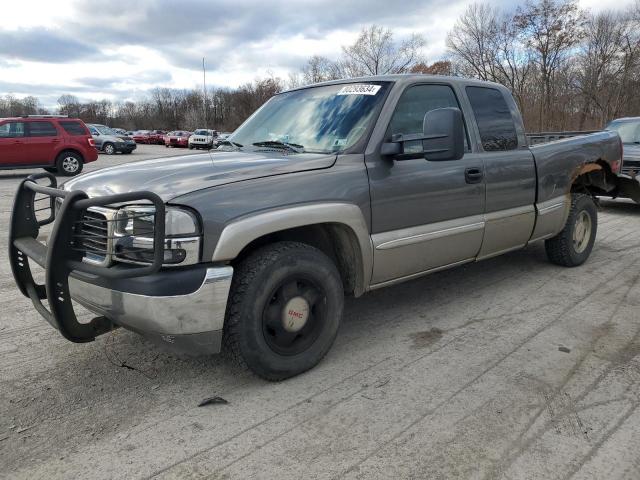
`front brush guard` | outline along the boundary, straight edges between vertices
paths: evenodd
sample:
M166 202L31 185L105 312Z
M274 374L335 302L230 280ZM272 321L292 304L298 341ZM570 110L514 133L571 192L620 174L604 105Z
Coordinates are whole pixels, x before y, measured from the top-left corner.
M73 272L111 279L139 277L155 273L161 268L164 258L165 210L164 203L157 194L146 191L134 192L91 198L83 191L67 191L57 188L56 177L48 172L29 176L21 182L18 188L11 216L9 235L9 258L14 278L22 293L30 298L37 311L68 340L79 343L90 341L113 328L112 322L104 316L94 318L88 323L79 323L72 304L69 288L69 275ZM147 266L118 268L92 265L83 261L83 253L74 240L74 233L82 221L84 212L91 207L106 207L110 205L128 203L138 201L149 201L155 206L154 251L153 262ZM49 197L50 216L43 220L36 219L35 193ZM30 259L45 269L45 285L36 283L31 272ZM38 241L40 227L53 222L53 228L46 245ZM49 179L49 185L38 184L37 179ZM56 212L56 201L62 197L62 203ZM47 299L48 309L42 301Z

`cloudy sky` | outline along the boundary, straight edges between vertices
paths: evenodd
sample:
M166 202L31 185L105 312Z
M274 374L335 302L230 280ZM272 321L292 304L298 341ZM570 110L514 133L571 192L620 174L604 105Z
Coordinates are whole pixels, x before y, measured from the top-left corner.
M391 28L398 38L416 32L423 34L428 42L424 52L428 61L436 61L444 54L446 33L471 0L310 0L306 1L214 0L110 0L101 2L80 0L22 0L1 2L0 15L0 95L11 93L17 96L36 95L45 106L53 106L61 94L70 93L82 98L122 100L140 97L152 87L190 88L201 85L202 77L201 67L202 57L206 57L208 85L236 86L268 73L287 78L288 73L298 71L310 55L318 54L337 59L341 45L352 43L362 27L373 23ZM626 7L634 0L580 0L581 6L595 10ZM513 4L511 0L490 0L491 4L506 6Z

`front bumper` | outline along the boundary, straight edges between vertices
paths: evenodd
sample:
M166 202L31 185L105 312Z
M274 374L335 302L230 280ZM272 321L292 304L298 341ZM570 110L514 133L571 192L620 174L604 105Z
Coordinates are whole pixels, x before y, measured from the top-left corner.
M219 353L228 294L233 273L232 266L208 267L199 286L191 293L179 292L183 275L170 270L158 272L156 284L163 284L163 294L144 294L115 290L111 288L95 284L75 276L69 277L69 287L71 298L92 312L107 318L117 325L136 332L156 342L186 353L203 354ZM202 274L194 270L193 275Z
M129 142L128 142L117 144L116 145L116 151L120 152L131 151L135 150L137 148L137 144L133 141Z

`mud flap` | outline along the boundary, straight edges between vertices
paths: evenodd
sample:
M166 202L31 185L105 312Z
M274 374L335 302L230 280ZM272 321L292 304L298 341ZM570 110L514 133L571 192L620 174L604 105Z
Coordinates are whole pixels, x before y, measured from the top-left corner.
M635 178L624 176L619 175L617 178L617 196L623 198L629 198L636 202L636 203L640 203L640 182Z

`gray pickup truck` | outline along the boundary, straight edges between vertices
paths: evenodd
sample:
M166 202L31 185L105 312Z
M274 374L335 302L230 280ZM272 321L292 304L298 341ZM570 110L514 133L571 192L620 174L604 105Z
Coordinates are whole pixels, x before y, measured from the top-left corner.
M594 195L618 195L622 145L616 132L602 132L528 147L519 111L510 93L501 85L457 78L410 75L395 75L333 81L277 94L249 118L218 150L197 155L159 159L111 167L75 178L58 187L54 176L44 173L24 179L18 190L11 221L10 260L17 285L32 301L38 312L72 342L87 342L119 325L181 351L206 355L224 350L264 379L279 381L315 366L329 350L340 326L344 295L356 295L451 267L488 258L544 240L550 262L569 267L581 265L589 257L596 237L597 217ZM89 322L78 322L72 300L98 315ZM30 267L32 261L44 268L44 284L35 282ZM45 245L40 227L53 224Z

